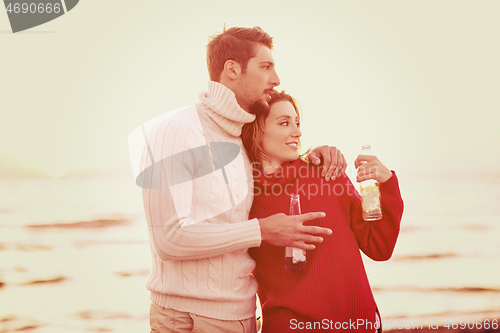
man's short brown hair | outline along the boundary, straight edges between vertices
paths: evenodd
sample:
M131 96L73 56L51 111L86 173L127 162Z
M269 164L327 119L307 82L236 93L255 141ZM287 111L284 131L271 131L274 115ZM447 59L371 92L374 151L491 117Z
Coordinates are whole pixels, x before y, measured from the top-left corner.
M248 28L242 27L233 27L227 30L224 27L223 32L210 37L207 47L207 64L210 80L219 82L221 73L227 60L233 60L241 65L244 74L249 60L257 54L257 45L260 44L264 45L271 49L273 48L273 41L271 36L259 27Z

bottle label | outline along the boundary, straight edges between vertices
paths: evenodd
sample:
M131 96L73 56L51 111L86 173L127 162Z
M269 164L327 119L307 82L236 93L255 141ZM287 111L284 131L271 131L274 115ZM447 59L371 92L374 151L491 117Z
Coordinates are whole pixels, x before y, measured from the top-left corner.
M367 211L375 209L380 209L380 196L379 187L377 186L369 186L361 189L362 207L364 211Z
M299 262L305 262L306 260L306 251L302 249L296 248L287 247L286 249L285 247L285 257L289 257L292 258L292 263L295 264Z

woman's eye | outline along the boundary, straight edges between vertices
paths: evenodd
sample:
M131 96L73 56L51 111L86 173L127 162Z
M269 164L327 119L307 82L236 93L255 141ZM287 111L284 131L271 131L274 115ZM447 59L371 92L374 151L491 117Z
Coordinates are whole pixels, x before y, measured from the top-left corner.
M288 121L287 121L280 123L280 125L287 126L288 126Z

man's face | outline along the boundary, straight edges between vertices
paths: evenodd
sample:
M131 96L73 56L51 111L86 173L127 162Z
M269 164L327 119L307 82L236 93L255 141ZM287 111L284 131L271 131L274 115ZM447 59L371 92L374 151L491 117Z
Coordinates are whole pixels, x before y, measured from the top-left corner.
M241 74L234 91L238 102L241 107L248 112L253 113L261 112L269 109L268 101L271 99L270 92L281 83L275 69L275 65L274 60L271 54L271 50L266 45L259 45L258 50L255 57L251 58L248 62L246 72Z

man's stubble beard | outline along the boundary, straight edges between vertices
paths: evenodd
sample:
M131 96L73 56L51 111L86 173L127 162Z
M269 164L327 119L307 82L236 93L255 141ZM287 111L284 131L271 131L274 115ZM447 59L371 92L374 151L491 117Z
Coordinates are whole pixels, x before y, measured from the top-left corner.
M252 91L251 86L247 77L245 73L242 77L242 81L239 83L239 87L238 91L245 92L242 96L240 105L244 110L253 115L268 114L270 110L270 107L268 103L261 99L256 100L252 102L250 96L252 95L246 92ZM249 107L243 107L243 105L247 106ZM272 88L268 90L273 90ZM251 104L248 106L249 102Z
M270 111L270 107L269 104L261 100L258 100L251 104L249 108L249 113L252 114L256 115L265 114L269 112Z

